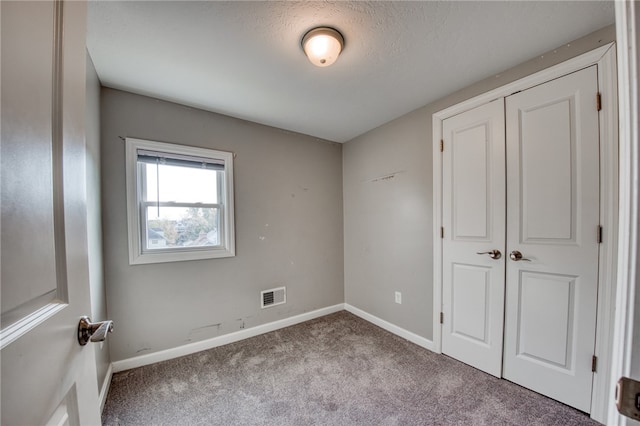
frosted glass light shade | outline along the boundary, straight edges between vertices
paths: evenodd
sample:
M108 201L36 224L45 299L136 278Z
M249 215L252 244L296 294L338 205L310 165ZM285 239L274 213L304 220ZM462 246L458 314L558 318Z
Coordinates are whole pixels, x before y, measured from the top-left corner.
M308 58L312 64L321 67L325 67L331 65L336 61L344 46L344 40L341 34L335 29L323 27L313 29L306 33L302 40L302 46Z

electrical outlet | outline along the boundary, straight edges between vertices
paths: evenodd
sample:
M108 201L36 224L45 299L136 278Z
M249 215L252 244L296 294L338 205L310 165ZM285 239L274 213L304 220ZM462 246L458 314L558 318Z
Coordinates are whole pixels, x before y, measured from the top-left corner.
M396 291L395 294L395 303L400 304L402 304L402 297L401 292Z

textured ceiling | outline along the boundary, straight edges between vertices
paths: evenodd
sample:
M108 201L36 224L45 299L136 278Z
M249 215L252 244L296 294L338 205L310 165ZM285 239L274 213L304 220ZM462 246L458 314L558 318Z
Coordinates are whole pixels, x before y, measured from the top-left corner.
M234 1L221 2L167 1L90 1L87 47L103 85L138 93L338 142L343 142L472 83L495 74L614 22L614 6L612 1L462 2L429 1L407 2L381 1L274 1L256 2ZM319 69L309 63L300 46L301 37L310 29L321 24L340 29L345 39L345 49L335 65Z

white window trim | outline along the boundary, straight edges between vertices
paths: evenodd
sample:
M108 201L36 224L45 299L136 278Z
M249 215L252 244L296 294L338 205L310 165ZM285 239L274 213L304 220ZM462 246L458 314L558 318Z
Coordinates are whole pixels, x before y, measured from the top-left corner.
M125 161L126 169L127 212L128 231L129 261L131 265L231 257L235 256L234 196L233 187L233 154L229 152L130 138L126 138L126 157ZM138 149L223 160L225 165L224 172L222 210L222 245L215 247L204 249L200 247L192 250L161 251L155 252L143 251L141 240L141 217L139 205L137 163L137 153Z

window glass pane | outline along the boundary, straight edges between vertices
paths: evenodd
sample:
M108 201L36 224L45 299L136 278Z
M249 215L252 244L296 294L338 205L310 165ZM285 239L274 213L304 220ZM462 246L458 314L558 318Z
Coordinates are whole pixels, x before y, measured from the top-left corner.
M218 203L217 186L218 171L214 170L185 167L139 163L146 171L146 201L158 201L158 182L160 190L159 193L160 201L169 202L207 203L215 204Z
M146 249L151 250L173 248L207 246L220 246L221 242L219 235L220 216L218 208L176 207L166 207L148 206L146 210L146 225L147 230Z

